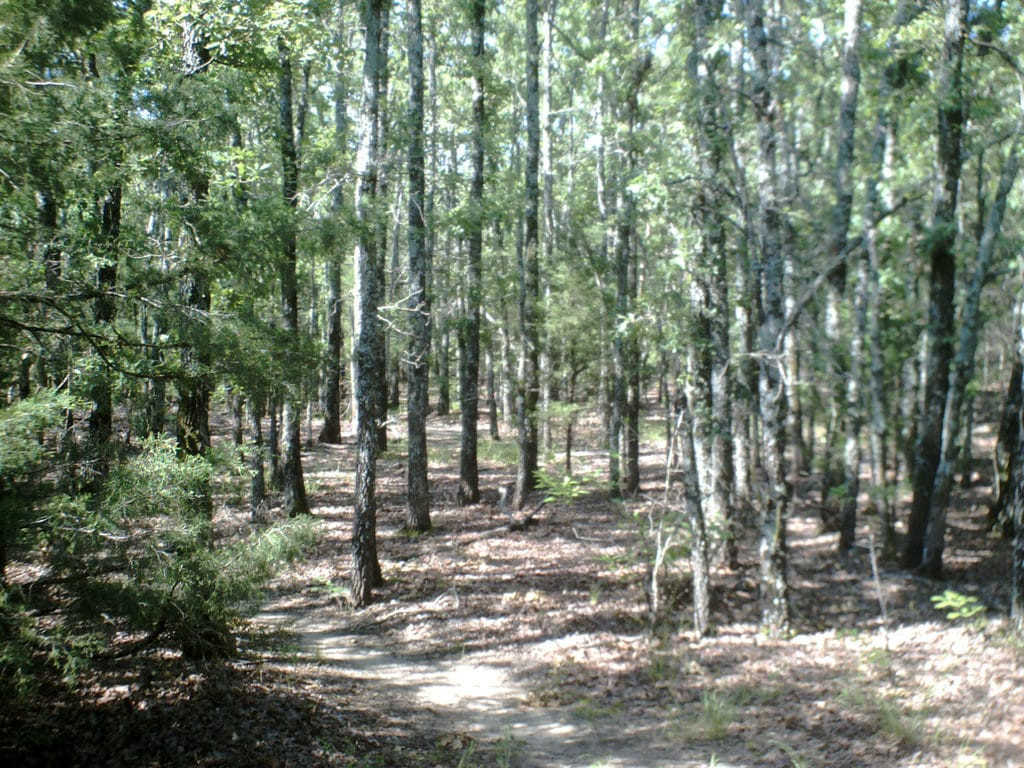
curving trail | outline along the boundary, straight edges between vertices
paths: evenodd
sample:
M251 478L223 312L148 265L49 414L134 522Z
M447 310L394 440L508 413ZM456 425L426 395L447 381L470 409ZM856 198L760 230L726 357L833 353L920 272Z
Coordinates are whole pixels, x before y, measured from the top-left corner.
M624 510L591 482L577 500L548 503L525 530L511 531L498 501L500 488L512 481L502 454L482 461L483 503L466 509L455 506L458 425L435 419L430 424L434 530L418 538L403 533L403 471L400 452L386 456L380 464L379 547L386 584L371 607L355 612L346 605L351 478L350 446L320 447L304 456L314 509L323 526L319 547L309 562L283 576L256 623L289 632L295 646L291 660L307 679L344 680L333 700L359 701L365 710L387 714L393 726L389 744L409 738L443 747L449 759L381 759L335 765L561 768L676 768L807 765L860 767L977 765L1024 766L1024 706L1013 697L979 693L978 680L1018 689L1024 686L1024 667L1011 647L997 647L971 628L937 621L928 599L935 587L890 569L880 575L888 609L888 627L879 624L876 584L866 555L837 568L833 558L834 536L820 534L813 512L795 507L791 528L792 578L799 635L788 641L768 641L756 632L756 547L749 538L741 542L742 568L716 571L714 608L719 634L699 643L686 629L688 594L684 566L666 585L679 611L657 640L647 632L638 544L655 499L639 498ZM959 519L966 564L991 560L984 537ZM601 470L601 453L578 453L579 477ZM645 487L658 488L658 450L651 447Z

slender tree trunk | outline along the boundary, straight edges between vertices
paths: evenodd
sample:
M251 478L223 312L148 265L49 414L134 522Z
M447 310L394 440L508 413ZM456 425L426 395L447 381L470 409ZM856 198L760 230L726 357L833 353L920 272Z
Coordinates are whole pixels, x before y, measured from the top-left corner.
M262 429L262 419L264 411L264 403L262 398L250 397L248 405L251 439L251 482L250 505L251 516L255 520L259 518L266 503L266 493L264 467L264 445Z
M788 552L786 534L789 493L785 467L786 417L785 388L781 368L783 311L784 307L783 284L785 261L781 240L782 214L779 202L776 157L779 109L770 89L772 75L762 0L746 0L746 22L754 68L752 74L752 102L757 120L758 150L758 184L760 199L761 245L754 268L757 283L758 339L758 386L762 436L762 454L764 485L761 491L760 519L761 535L760 544L762 624L771 635L782 636L788 632L790 621L789 588L787 578Z
M962 86L963 57L967 26L968 0L945 0L944 37L936 91L940 100L937 112L937 160L940 171L940 180L936 192L931 235L928 246L930 270L925 391L914 455L913 478L913 496L902 563L909 568L923 567L925 575L941 578L941 560L924 561L925 537L935 480L941 457L941 443L953 348L957 222L957 201L962 163L962 133L965 119Z
M116 285L118 270L122 191L121 184L115 184L109 189L101 207L101 242L103 247L102 260L97 270L97 290L99 294L94 303L93 311L96 322L103 325L111 325L116 317L116 304L111 293ZM92 389L93 403L89 418L89 435L90 449L96 457L95 472L98 478L106 476L109 468L109 442L112 434L113 412L110 378L110 371L104 370Z
M609 489L614 498L622 494L621 477L622 429L624 414L623 350L621 328L621 319L625 311L621 305L625 295L624 288L620 291L618 279L618 264L616 263L616 286L608 317L610 324L605 336L611 335L612 359L610 370L604 355L602 355L599 392L599 400L604 401L600 409L606 425L609 459ZM608 119L611 109L607 71L603 68L598 72L597 91L597 130L598 138L596 180L597 205L601 224L601 264L609 263L609 250L616 241L617 231L612 201L616 198L611 191L608 151ZM599 37L602 41L608 41L609 0L602 1Z
M442 308L439 319L440 333L438 353L438 403L437 407L439 416L449 416L451 408L450 372L450 344L451 338L450 319L446 310Z
M344 375L343 354L344 349L342 271L343 255L344 251L340 236L336 236L332 241L327 258L327 280L328 300L327 323L327 361L325 366L324 423L319 437L320 443L337 444L341 442L341 412L344 399L343 382ZM348 128L347 103L348 97L345 73L345 61L341 60L335 66L334 95L334 148L336 155L335 162L340 163L347 140ZM334 183L331 204L331 211L335 232L339 231L344 208L343 185L338 177ZM344 49L344 29L343 25L345 0L338 0L337 21L334 36L339 51Z
M380 106L381 42L384 0L366 0L363 9L363 24L365 31L365 51L362 92L360 144L357 160L356 216L358 234L355 258L356 340L354 357L357 424L355 502L352 539L353 547L353 565L350 599L357 608L372 602L372 590L383 583L377 552L376 535L376 469L378 450L378 424L382 416L380 412L383 359L383 339L378 317L378 308L381 297L377 226L374 218L377 193Z
M281 460L280 439L280 407L279 396L275 391L269 398L267 403L269 420L267 437L268 457L270 468L270 486L274 489L280 489L283 485L283 464Z
M1010 390L1018 395L1013 413L1005 420L1006 436L1010 438L1005 507L1006 520L1014 531L1012 543L1010 586L1011 618L1018 632L1024 635L1024 409L1019 398L1020 392L1024 390L1024 323L1018 327L1016 359L1012 375L1018 380L1011 383ZM1024 295L1018 297L1016 314L1019 319L1024 314Z
M428 281L430 272L429 253L426 247L426 224L424 216L425 179L423 131L424 114L423 41L420 0L408 0L406 8L409 76L410 82L408 113L409 146L408 151L408 231L410 335L409 343L407 424L408 438L406 528L423 533L431 528L427 454L426 421L428 406L430 329L430 297L428 293Z
M550 273L554 268L554 247L555 243L553 153L554 129L551 101L553 70L555 66L553 48L557 0L547 0L544 7L542 54L540 94L540 122L542 127L540 156L543 234L541 241L540 289L543 312L546 318L551 299L551 286ZM545 452L552 449L552 414L553 375L552 366L554 340L545 326L541 334L539 356L540 408L540 444Z
M835 202L832 210L828 255L831 260L846 251L853 203L853 170L857 103L860 80L859 45L861 30L862 0L846 0L844 8L843 55L837 142L837 156L834 183ZM852 548L856 532L856 518L861 458L860 435L863 418L861 403L861 384L864 372L863 361L864 338L866 333L866 274L863 259L858 259L858 279L854 299L855 326L851 338L850 356L846 382L846 430L843 455L844 467L844 489L838 549L843 556Z
M1001 528L1005 537L1009 538L1013 536L1013 524L1007 509L1008 499L1017 489L1012 486L1010 480L1010 473L1017 459L1014 452L1018 449L1016 434L1018 414L1024 411L1024 392L1021 387L1024 376L1024 363L1017 359L1011 372L1008 389L1004 401L1000 421L994 460L994 481L993 495L988 514L988 526L990 530ZM1024 302L1018 300L1016 318L1020 323L1020 311Z
M950 374L942 432L942 449L932 489L921 567L927 574L941 576L946 517L954 471L957 463L963 406L967 386L974 377L975 357L982 323L981 308L981 294L992 270L1008 197L1016 179L1019 166L1018 148L1016 139L1001 172L995 196L988 213L973 275L967 291L961 316L958 350Z
M378 116L376 121L377 141L377 210L374 220L377 237L376 252L373 265L376 274L373 281L377 290L376 306L379 314L385 303L387 280L385 267L388 250L388 235L387 216L383 213L390 208L391 153L389 144L390 130L390 16L394 0L384 0L381 6L381 16L378 79ZM380 362L371 372L380 379L375 389L379 399L377 425L378 454L387 450L388 442L388 377L389 328L387 324L380 324Z
M683 470L683 492L687 518L691 529L690 559L693 582L693 613L694 629L699 638L706 636L710 630L710 587L709 546L706 519L702 505L692 424L692 414L684 398L677 418L675 430L680 453L679 462Z
M179 398L177 417L177 438L179 450L186 455L204 455L210 446L209 415L209 405L211 390L209 367L211 362L207 346L201 340L196 344L190 343L183 346L181 353L181 360L184 376L176 382ZM181 286L182 303L190 310L193 338L205 336L207 318L211 305L210 288L201 268L195 269L189 268L184 277ZM202 205L207 196L208 184L205 177L194 178L189 203L190 208Z
M697 124L702 160L702 172L699 216L706 239L708 254L707 269L701 272L706 297L709 395L707 399L710 465L710 485L706 496L711 502L708 517L723 524L725 529L725 554L731 567L738 565L737 528L731 493L735 482L732 437L732 404L733 388L730 360L728 273L728 259L724 221L721 212L724 206L723 181L725 136L717 111L722 99L715 81L715 61L707 52L707 36L714 21L721 12L721 2L702 2L697 11L694 57L691 75L698 87L699 108Z
M203 455L210 448L209 416L209 403L212 386L210 380L210 353L205 342L207 317L211 307L211 297L208 279L201 264L188 264L180 288L182 303L188 310L191 325L188 342L181 349L181 366L184 373L176 383L179 396L176 431L179 450L186 455ZM200 248L197 233L204 229L200 213L209 193L209 179L201 168L186 173L189 189L189 198L186 205L185 216L193 247ZM203 71L210 60L209 52L202 43L194 26L186 22L183 27L182 67L186 77L194 77ZM207 512L212 513L212 502L207 493L201 503Z
M473 131L471 151L472 175L470 193L470 211L471 219L468 236L468 260L466 274L466 317L464 325L465 344L460 373L461 427L459 504L476 504L480 499L477 456L481 303L481 265L484 219L484 140L485 118L484 83L485 52L484 45L486 0L473 0L471 8L472 23L473 91Z
M284 252L281 264L281 297L284 328L293 350L298 348L298 290L296 273L297 241L295 214L298 203L298 159L293 122L291 54L282 38L278 38L279 68L279 139L282 162L283 198L291 213L284 236ZM301 417L300 384L296 381L298 377L292 374L294 380L285 383L283 410L283 428L285 443L283 474L284 496L284 508L289 517L311 514L306 496L301 459Z
M500 440L498 417L498 406L496 392L495 371L493 349L493 330L488 336L485 358L487 396L489 435L491 440L496 441Z
M524 245L519 266L519 312L521 343L517 387L517 410L519 454L514 500L514 506L520 510L525 504L527 495L535 486L535 475L538 465L537 405L539 394L538 365L540 327L538 312L539 296L538 221L540 194L538 177L540 140L539 105L539 73L538 0L526 0L526 82L527 88L526 111L527 139L525 170L525 218Z

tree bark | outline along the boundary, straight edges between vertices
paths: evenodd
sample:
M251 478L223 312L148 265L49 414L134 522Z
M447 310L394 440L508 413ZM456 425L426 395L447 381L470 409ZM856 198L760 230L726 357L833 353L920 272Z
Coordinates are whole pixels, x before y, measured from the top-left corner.
M688 404L684 403L676 425L680 448L680 461L684 475L684 486L683 490L687 516L691 529L690 557L693 582L693 617L695 633L702 639L710 632L710 600L711 586L709 560L709 546L705 513L702 506L693 435L692 420Z
M1001 171L997 189L985 223L973 275L966 294L959 323L960 327L958 349L950 374L942 429L941 452L932 490L922 557L922 570L931 575L941 575L946 518L954 471L957 464L964 400L968 384L974 377L975 358L982 324L981 295L992 271L1008 197L1016 179L1019 166L1018 147L1016 137ZM966 440L972 439L968 432Z
M921 568L924 575L941 578L941 561L924 561L925 537L935 480L941 456L941 442L953 349L955 306L956 239L958 234L957 203L962 163L962 135L965 119L962 85L963 54L967 28L968 0L945 0L944 35L936 91L940 100L937 111L937 160L940 172L935 198L932 229L927 245L930 268L925 390L914 454L913 477L913 495L903 556L904 567Z
M786 399L781 367L784 298L783 285L785 259L781 239L782 215L779 202L776 157L779 109L770 88L773 69L770 62L762 0L746 0L746 24L754 67L752 74L752 102L757 122L758 152L758 184L760 204L760 249L753 269L757 285L758 345L758 382L764 486L761 490L759 555L761 570L760 595L763 627L772 636L783 636L790 630L789 588L787 578L787 509L790 495L785 467L786 419Z
M458 498L460 504L474 504L480 501L478 464L477 459L481 303L481 266L484 220L484 132L485 128L484 69L486 65L484 44L486 0L473 0L471 7L473 118L471 155L472 173L470 192L470 223L468 237L468 258L466 276L466 316L464 326L464 353L461 361L460 380L461 415L460 475Z
M539 394L538 364L539 346L539 263L538 254L539 238L538 225L540 196L539 179L540 124L539 117L539 73L538 0L526 0L525 12L526 64L526 112L527 140L525 164L525 219L524 244L519 266L519 299L520 345L519 372L517 378L517 410L519 453L514 499L514 508L523 509L527 495L535 486L535 475L538 465L538 441L537 406Z
M262 429L262 421L265 405L261 398L250 397L248 403L248 410L250 423L251 445L251 478L250 511L252 517L255 521L261 514L266 503L266 492L264 468L264 445Z
M344 377L343 352L344 348L342 276L343 250L339 237L334 237L327 258L327 284L328 296L327 327L327 359L325 367L324 422L319 438L321 443L336 444L341 442L341 412L344 399ZM339 163L347 141L348 127L347 104L348 97L345 74L345 61L336 63L334 86L334 149L336 153L335 162ZM340 182L340 170L334 182L331 204L331 213L338 232L344 208L343 186ZM344 38L344 29L343 25L345 0L338 0L335 40L339 50L343 50Z
M358 180L355 201L358 234L355 256L356 343L354 354L357 425L355 502L352 538L353 562L350 599L355 607L367 606L372 600L372 591L383 583L377 552L376 535L376 472L382 379L380 372L384 367L382 334L378 317L378 308L381 297L377 226L374 218L378 171L381 41L384 0L366 0L363 9L363 24L365 31L365 47L360 124L360 143L356 166Z
M284 251L280 269L281 287L281 305L284 328L292 349L298 349L298 290L296 272L297 253L296 214L298 203L298 159L293 122L292 89L293 85L290 52L283 38L278 37L279 88L279 141L282 163L282 195L290 215L284 231ZM292 381L285 383L283 410L283 428L285 443L283 473L284 509L290 518L311 513L306 495L301 458L301 409L299 376L292 372ZM299 370L297 360L291 370Z
M122 188L119 183L110 187L101 206L101 225L102 261L97 270L97 290L99 294L94 303L94 319L99 324L110 325L116 317L116 304L111 293L116 285L118 269L121 216ZM109 468L109 442L112 434L113 408L109 370L103 370L92 390L93 403L89 418L89 435L90 449L96 457L94 472L97 477L105 477Z
M423 40L420 0L408 0L406 8L409 76L410 80L408 111L409 144L408 149L408 232L410 336L409 342L407 423L408 437L406 528L423 533L431 528L427 452L426 423L428 403L430 336L430 297L428 293L428 282L430 271L429 253L426 246L426 222L424 216L425 178L423 129L424 117Z
M837 153L834 187L835 200L831 219L828 254L830 261L846 251L853 204L853 170L857 104L860 81L859 45L861 30L862 0L846 0L844 8L843 55L837 142ZM846 427L843 456L844 468L844 489L838 548L841 555L845 555L853 546L856 530L856 518L861 458L860 435L863 418L861 403L864 339L866 332L867 276L862 259L858 258L858 273L857 286L853 300L855 323L851 337L845 401Z
M707 251L707 266L698 273L706 306L708 392L706 398L709 459L709 486L705 490L705 497L711 502L707 517L723 524L726 559L732 568L738 564L737 529L732 493L735 482L732 436L732 408L733 386L730 363L728 258L723 210L725 206L724 183L725 132L718 114L721 98L715 78L717 66L714 56L708 54L708 35L714 22L721 13L721 2L703 0L697 7L691 77L698 88L697 132L701 155L701 191L698 201L698 214Z

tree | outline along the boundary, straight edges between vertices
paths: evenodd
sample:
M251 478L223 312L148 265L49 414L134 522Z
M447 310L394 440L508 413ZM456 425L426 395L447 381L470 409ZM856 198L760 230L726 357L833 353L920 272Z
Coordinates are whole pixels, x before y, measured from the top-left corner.
M516 400L519 452L514 499L514 506L520 510L525 504L527 495L535 486L535 475L538 465L538 436L537 407L539 396L539 372L538 368L540 319L538 310L539 300L539 161L540 139L539 104L539 73L538 0L525 0L526 77L526 130L524 239L519 262L519 318L520 344Z
M350 599L356 607L371 603L373 589L383 584L376 547L376 471L381 395L384 378L379 373L384 368L383 335L378 315L382 292L378 264L378 245L375 204L380 157L378 151L379 131L380 79L382 60L381 43L384 0L366 0L362 17L365 40L362 93L360 112L360 142L356 168L357 180L355 202L358 231L355 258L356 342L354 352L356 415L356 481L353 532L353 566Z
M482 278L481 272L484 220L484 141L485 119L484 69L486 65L484 44L486 0L473 0L470 9L471 16L473 91L472 114L471 178L466 286L466 305L460 374L461 433L459 503L474 504L480 500L479 479L477 461L481 305Z
M859 46L862 12L861 0L845 0L844 11L842 73L837 138L837 154L834 184L835 201L831 217L828 250L829 259L840 259L846 250L853 205L853 170L857 101L860 79L860 61ZM856 532L856 516L861 460L860 433L863 420L861 404L861 384L863 373L863 356L867 317L866 293L867 274L862 265L857 271L858 278L855 296L855 322L851 339L846 392L846 431L844 449L844 482L843 507L840 525L839 550L843 555L852 548Z
M428 408L430 329L430 297L428 291L430 268L430 254L426 246L425 194L423 130L424 116L423 39L420 0L410 0L406 7L409 75L410 79L408 114L409 145L408 150L408 248L410 288L409 311L411 329L408 356L408 441L406 525L410 530L423 532L430 529L430 495L427 473L426 419Z
M777 152L779 106L770 87L773 72L769 55L762 0L745 0L745 22L753 62L752 83L752 101L757 123L758 156L757 177L759 196L760 242L754 266L757 284L758 354L758 390L762 431L762 456L764 477L759 514L761 531L759 549L761 576L760 591L763 625L773 636L788 633L790 620L789 589L787 577L787 509L790 493L786 477L785 453L786 439L786 399L781 367L783 336L783 278L785 266L782 244L782 213L780 209Z
M280 269L282 308L285 332L293 349L298 347L298 295L296 275L297 245L294 216L298 203L298 162L293 121L291 61L288 47L283 37L278 37L279 89L279 124L284 202L292 215L283 232L284 251ZM294 381L286 388L284 403L285 458L283 468L283 481L285 496L285 510L290 518L310 513L305 487L301 461L301 412L299 387Z
M936 124L937 142L936 160L939 168L931 226L926 248L929 267L929 293L925 387L914 454L913 477L913 497L903 555L903 564L909 568L921 568L926 575L936 578L941 577L941 551L932 550L928 559L924 557L925 537L935 479L941 457L942 431L953 351L955 308L956 243L958 226L956 214L962 164L962 137L965 121L962 73L968 6L967 0L944 0L943 43L938 63Z
M320 442L336 444L341 442L341 411L344 398L343 385L344 370L343 359L344 340L342 275L343 249L340 239L339 227L335 226L327 259L328 306L327 317L327 359L325 367L324 420L319 438ZM348 133L346 70L347 58L341 53L345 50L344 29L344 0L338 0L337 20L334 32L336 55L333 101L334 113L334 147L337 162L343 155ZM343 184L338 171L331 202L331 213L336 225L341 217L344 209Z

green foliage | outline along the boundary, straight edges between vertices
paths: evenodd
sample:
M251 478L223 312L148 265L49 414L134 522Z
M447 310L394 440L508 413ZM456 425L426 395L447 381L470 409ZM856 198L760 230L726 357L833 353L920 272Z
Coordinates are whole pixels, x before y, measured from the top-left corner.
M548 503L557 502L562 503L571 502L585 495L582 481L569 475L555 476L543 469L538 469L534 475L537 488L545 494L544 502Z
M106 648L111 632L145 633L152 640L163 634L189 657L221 657L234 651L233 628L242 614L258 602L262 588L282 564L296 558L315 536L314 523L307 517L280 523L243 538L218 545L207 510L212 477L235 468L229 453L212 452L210 457L179 456L171 440L151 438L138 454L113 469L102 491L90 499L55 496L37 508L38 541L46 546L36 556L45 556L65 591L60 600L71 608L49 617L32 591L13 587L4 590L0 607L0 676L18 691L27 691L40 672L56 673L70 683L96 652ZM34 457L32 444L12 439L8 444L17 456ZM22 419L23 430L38 424L34 419ZM31 403L14 413L37 412ZM13 418L4 421L9 432Z
M940 595L933 595L930 599L936 609L946 611L946 618L951 621L978 619L984 615L986 608L976 597L963 594L951 589L947 589Z
M23 543L26 532L31 528L39 529L44 521L36 519L55 494L54 477L58 453L54 440L45 439L47 433L60 425L65 412L74 404L68 395L43 390L31 397L0 410L0 547L7 548ZM0 558L0 579L5 563Z
M87 660L104 645L102 639L97 633L74 631L60 624L47 628L38 619L37 612L25 603L21 594L5 590L0 592L0 679L15 698L31 693L36 687L41 671L53 672L67 685L73 685L87 665Z
M696 719L684 728L684 737L690 740L717 741L726 737L737 716L737 706L730 696L720 691L708 690L702 694L700 711Z
M313 536L312 523L302 519L280 524L245 539L217 547L213 546L211 524L206 512L210 481L215 469L222 473L225 465L213 463L217 457L179 456L170 440L153 439L146 442L141 453L117 469L111 477L94 525L120 532L131 531L130 536L110 535L119 552L109 553L125 565L124 577L113 579L93 579L81 586L93 608L109 615L120 615L133 630L167 630L189 656L223 655L234 648L230 630L240 611L259 597L260 590L281 563L294 559Z

